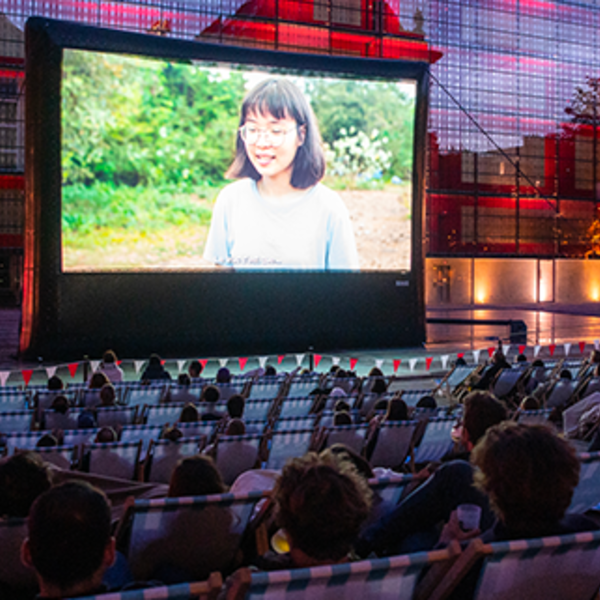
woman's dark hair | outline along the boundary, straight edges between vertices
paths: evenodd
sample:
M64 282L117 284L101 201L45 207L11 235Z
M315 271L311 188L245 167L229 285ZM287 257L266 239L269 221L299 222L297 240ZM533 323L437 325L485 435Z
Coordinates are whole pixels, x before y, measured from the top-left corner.
M196 422L199 420L199 416L197 408L191 403L187 403L183 408L180 415L179 422L184 423L192 422Z
M297 189L306 189L316 184L323 178L325 171L325 159L320 135L314 114L308 102L300 90L291 82L283 79L273 78L259 83L245 98L242 105L239 125L243 127L249 114L270 114L277 119L291 118L296 121L298 135L303 143L297 150L294 160L290 184ZM238 130L236 145L236 156L225 176L229 178L241 178L248 177L257 182L261 177L248 158L244 142Z
M570 370L565 368L560 371L560 375L559 378L561 379L572 380L573 378L572 374Z
M63 382L61 378L55 375L53 375L53 376L49 378L47 385L47 389L53 391L62 390L64 386Z
M231 374L228 368L226 367L221 367L218 371L216 377L216 383L230 383L231 379Z
M372 393L377 394L382 394L386 392L387 390L387 386L386 382L384 378L377 378L373 383L371 389Z
M191 381L190 376L186 373L180 373L178 376L178 384L182 386L189 386L191 385Z
M227 409L228 413L231 418L242 418L245 406L245 400L243 396L239 394L233 394L227 401Z
M437 403L434 397L430 395L425 395L419 399L419 400L416 404L416 408L422 408L437 409Z
M168 496L170 497L193 496L224 493L226 489L220 474L215 465L213 459L205 455L194 455L181 460L173 471L170 481Z
M103 362L104 364L115 363L117 362L117 357L114 351L112 350L107 350L103 355Z
M274 366L270 365L267 365L265 369L265 371L264 375L267 376L274 376L278 373L277 372Z
M387 421L403 421L408 420L408 408L406 403L403 399L399 398L394 398L389 401L387 409L386 417L385 417Z
M96 389L100 390L105 384L109 384L111 382L106 375L102 372L95 372L90 379L89 384L89 389Z

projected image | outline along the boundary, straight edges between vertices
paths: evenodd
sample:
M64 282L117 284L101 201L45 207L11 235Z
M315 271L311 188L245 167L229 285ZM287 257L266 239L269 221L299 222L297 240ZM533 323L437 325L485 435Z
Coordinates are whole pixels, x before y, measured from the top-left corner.
M183 64L88 52L64 50L62 90L62 256L64 272L116 271L273 270L365 271L410 269L413 138L416 95L414 83L325 78L211 66L207 64Z

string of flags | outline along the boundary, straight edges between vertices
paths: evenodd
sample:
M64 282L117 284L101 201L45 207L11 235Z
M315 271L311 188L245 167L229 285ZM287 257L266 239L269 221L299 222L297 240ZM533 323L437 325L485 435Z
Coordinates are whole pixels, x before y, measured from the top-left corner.
M455 360L461 358L470 363L478 364L482 355L490 359L497 349L496 345L485 348L438 355L412 357L405 359L393 358L353 357L343 357L313 353L300 353L294 355L297 367L302 367L307 357L312 361L313 368L317 369L324 358L329 358L331 366L345 364L353 371L359 363L377 367L383 370L385 365L392 365L394 375L400 370L401 365L405 364L410 372L414 372L419 363L424 364L425 371L429 371L437 361L442 369L447 369L450 359ZM5 386L10 376L20 374L24 385L28 386L35 371L45 370L48 379L55 375L58 369L67 369L70 377L74 378L87 361L90 372L94 372L100 364L101 360L88 360L37 368L21 369L20 371L0 370L0 386ZM237 363L242 374L251 359L257 360L260 367L264 368L271 356L258 356L256 357L230 357L214 359L198 359L204 369L211 360L216 360L221 367ZM553 343L546 346L539 345L529 346L524 344L513 347L520 354L528 354L535 359L540 355L543 349L547 349L550 359L554 356L559 345ZM594 340L593 344L583 341L576 343L580 355L584 355L589 345L600 351L600 340ZM132 360L136 375L140 372L148 360ZM561 345L565 359L569 356L574 343L566 342ZM190 359L176 359L178 372L182 372ZM281 354L276 356L278 366L291 355ZM503 351L506 357L514 345L504 344ZM123 360L116 363L121 365Z

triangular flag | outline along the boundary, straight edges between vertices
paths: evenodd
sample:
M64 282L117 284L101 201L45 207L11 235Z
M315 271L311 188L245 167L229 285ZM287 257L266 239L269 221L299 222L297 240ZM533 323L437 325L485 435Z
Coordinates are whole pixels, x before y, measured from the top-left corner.
M0 384L3 386L5 386L8 379L10 375L10 371L0 371Z
M600 340L594 340L594 347L597 351L598 350L600 349Z
M241 371L243 371L247 363L248 359L247 357L241 357L238 359L240 370Z
M161 359L161 361L160 361L162 366L164 367L164 366L166 362L166 360L165 359Z
M487 348L488 356L491 358L493 356L495 349L494 347L489 347Z
M333 357L331 358L332 362L332 366L340 365L339 364L341 359L339 358L341 357Z
M504 344L503 352L505 357L508 357L510 349L511 349L511 344L506 344L505 346Z
M556 344L550 344L549 347L549 352L551 357L553 356L556 348Z
M399 368L401 363L401 359L394 359L393 361L393 365L394 373L396 373L397 372Z
M208 362L208 359L200 359L199 361L204 371Z
M73 378L74 378L77 371L78 365L79 367L78 363L72 363L68 364L68 369L72 379Z
M472 354L473 354L474 363L477 364L478 364L480 356L481 350L473 350Z
M464 358L465 354L464 352L459 352L461 353L457 353L457 358Z
M90 365L91 371L92 373L96 372L100 364L100 360L90 360Z
M279 366L283 361L285 357L285 355L278 355L277 360Z
M33 374L33 370L22 370L22 376L26 386L28 385L31 379Z
M350 366L350 370L352 371L354 370L359 359L357 358L350 358L349 360Z
M116 364L120 367L123 361L121 360L117 360Z
M426 368L427 372L430 368L433 360L433 357L426 357L425 360L426 366Z
M144 360L134 360L134 367L136 374L139 373L142 367L146 361Z
M581 354L583 354L585 350L586 342L584 341L580 341L579 344L579 349Z
M519 354L523 354L525 352L526 346L527 345L519 345L518 349L519 353Z
M384 363L384 359L375 359L375 364L376 368L381 369L382 369Z
M322 355L318 354L314 354L314 365L316 369L322 359Z
M534 357L537 357L539 355L541 348L541 346L540 345L536 345L535 347L534 345Z
M418 358L413 358L409 359L409 365L410 371L414 371L416 365L418 360Z
M305 354L295 354L296 358L297 366L299 367L301 366L305 356Z
M564 343L564 350L565 356L568 356L571 348L572 344L568 342Z
M180 360L177 360L178 373L181 373L183 370L186 360L182 359L178 359Z
M229 359L227 358L220 358L219 361L218 361L221 367L225 367L227 364Z
M258 358L259 366L260 368L264 368L268 359L268 356L261 356L259 357Z
M48 366L50 367L46 367L46 371L48 379L52 378L55 375L57 368L56 366Z
M441 355L440 358L443 370L444 369L448 366L447 365L449 360L449 355Z

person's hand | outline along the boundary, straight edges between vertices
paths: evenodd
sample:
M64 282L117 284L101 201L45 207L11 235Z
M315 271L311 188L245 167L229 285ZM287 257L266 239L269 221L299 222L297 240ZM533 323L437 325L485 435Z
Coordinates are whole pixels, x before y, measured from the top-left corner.
M440 545L448 545L451 541L456 540L460 542L472 539L479 536L481 532L479 528L467 531L465 531L461 528L457 510L454 510L451 514L448 523L445 524L440 536L438 543Z

